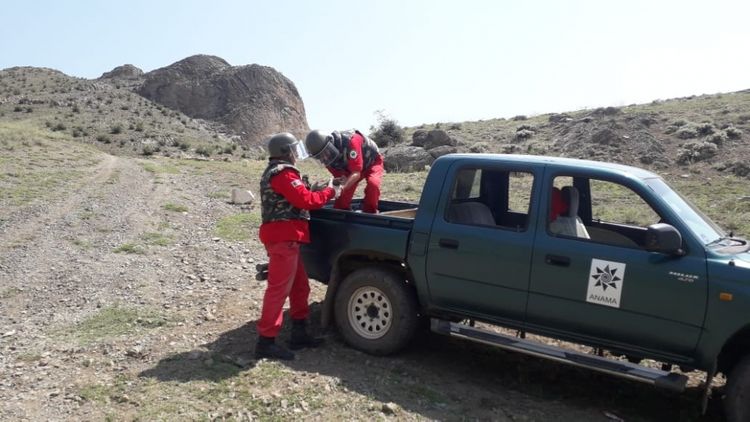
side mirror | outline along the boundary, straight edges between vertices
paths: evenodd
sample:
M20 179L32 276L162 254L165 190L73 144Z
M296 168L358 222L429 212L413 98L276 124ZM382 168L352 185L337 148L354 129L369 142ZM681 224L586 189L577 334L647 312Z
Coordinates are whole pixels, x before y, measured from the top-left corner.
M681 235L677 229L669 224L661 223L656 223L647 227L647 231L645 239L645 249L652 252L657 252L670 255L683 255Z

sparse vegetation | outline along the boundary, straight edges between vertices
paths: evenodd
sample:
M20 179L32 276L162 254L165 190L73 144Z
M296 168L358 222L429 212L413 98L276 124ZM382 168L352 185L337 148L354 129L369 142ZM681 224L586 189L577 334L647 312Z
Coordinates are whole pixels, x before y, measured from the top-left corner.
M167 323L166 319L158 313L148 308L143 307L139 308L120 306L122 305L114 305L102 309L95 314L84 320L67 332L82 343L88 343L104 339L145 329L150 329L163 326Z
M137 254L144 254L145 250L140 246L136 244L132 243L125 243L114 249L114 253Z
M216 236L230 241L248 240L253 229L257 229L260 225L261 221L259 211L253 211L255 212L237 214L223 218L217 222L215 232Z
M187 207L183 205L171 203L167 203L161 207L165 210L173 212L180 212L180 213L189 211Z

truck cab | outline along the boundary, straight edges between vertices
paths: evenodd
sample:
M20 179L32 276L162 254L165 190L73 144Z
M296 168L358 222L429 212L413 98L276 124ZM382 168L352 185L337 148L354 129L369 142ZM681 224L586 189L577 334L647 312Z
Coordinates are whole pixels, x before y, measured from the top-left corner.
M327 209L312 213L312 243L305 256L313 277L329 283L323 315L332 314L347 343L367 352L379 354L391 353L408 344L419 318L431 318L433 331L553 359L678 390L684 388L686 377L669 371L650 371L628 362L603 361L476 330L460 321L479 322L586 345L637 361L643 358L705 371L708 379L718 372L731 374L727 389L728 414L733 421L750 419L750 305L750 258L748 242L726 233L654 173L630 166L564 158L514 155L454 154L439 158L431 168L418 205L389 203L383 215L367 216Z

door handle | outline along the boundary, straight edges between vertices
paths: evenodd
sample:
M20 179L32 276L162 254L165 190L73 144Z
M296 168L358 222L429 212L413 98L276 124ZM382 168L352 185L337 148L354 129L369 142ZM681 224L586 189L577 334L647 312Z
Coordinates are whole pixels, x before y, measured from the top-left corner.
M445 238L441 238L439 241L439 246L444 248L453 249L458 249L459 244L458 240Z
M565 256L555 255L546 255L545 258L545 262L546 264L559 266L568 267L570 264L570 258Z

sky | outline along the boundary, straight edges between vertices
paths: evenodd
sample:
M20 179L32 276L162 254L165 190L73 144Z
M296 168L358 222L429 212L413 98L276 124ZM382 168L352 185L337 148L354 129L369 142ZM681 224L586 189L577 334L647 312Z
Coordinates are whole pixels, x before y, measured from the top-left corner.
M294 82L303 100L310 127L327 130L357 128L365 130L376 124L378 110L404 126L468 121L633 104L686 96L750 89L750 1L631 0L625 1L386 0L246 1L149 0L105 1L0 0L0 69L16 66L37 66L57 69L71 76L94 78L126 62L149 72L195 54L218 55L233 65L259 64L273 67Z

